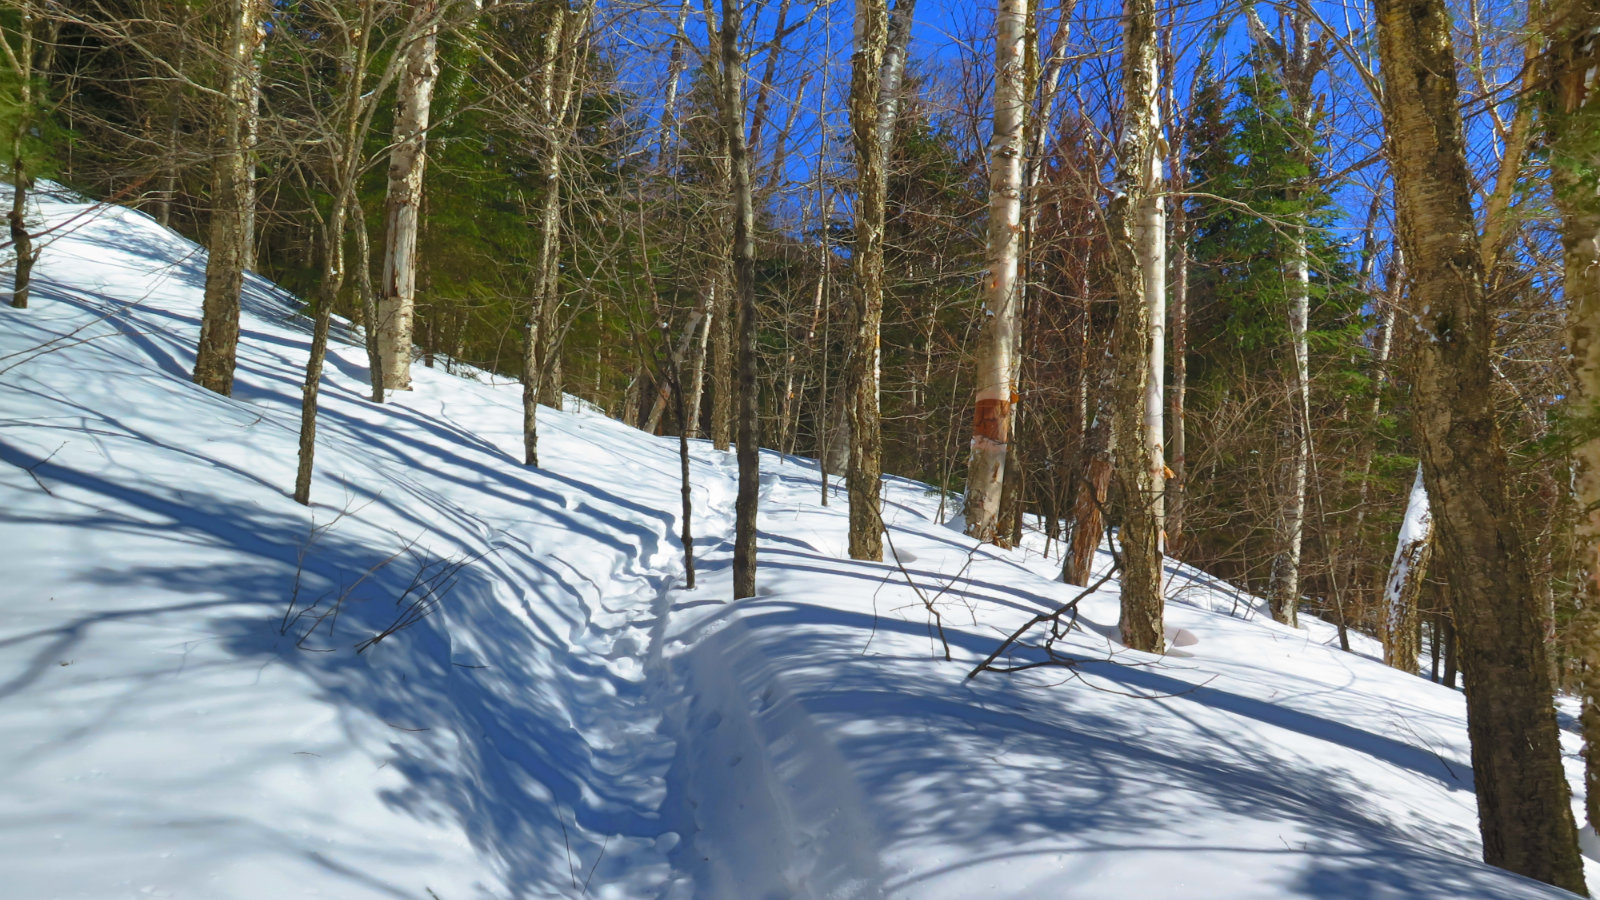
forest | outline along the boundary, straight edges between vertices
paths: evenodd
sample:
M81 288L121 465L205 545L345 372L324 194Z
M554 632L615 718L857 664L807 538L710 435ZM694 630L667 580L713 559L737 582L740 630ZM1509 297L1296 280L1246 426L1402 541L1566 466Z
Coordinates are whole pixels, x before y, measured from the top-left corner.
M697 577L691 456L701 442L738 455L731 598L756 597L768 554L756 546L765 449L820 463L820 503L845 506L851 559L894 563L886 475L930 485L941 519L996 549L1038 541L1073 591L1094 586L1096 550L1108 547L1121 591L1116 640L1133 651L1169 651L1163 566L1178 562L1264 599L1272 620L1329 622L1341 646L1376 638L1387 665L1464 692L1484 861L1583 895L1579 832L1600 829L1600 91L1600 0L854 0L5 0L0 10L0 170L9 186L9 233L0 237L17 315L44 314L42 249L77 226L35 218L28 205L55 188L140 212L205 248L202 312L192 382L224 397L249 390L240 299L253 272L301 298L309 322L292 498L318 502L318 424L330 344L349 322L365 345L368 404L395 404L422 369L521 382L521 464L549 468L540 430L551 411L585 409L673 442L681 463L680 543L688 588ZM1577 817L1562 766L1556 697L1578 698L1587 769Z

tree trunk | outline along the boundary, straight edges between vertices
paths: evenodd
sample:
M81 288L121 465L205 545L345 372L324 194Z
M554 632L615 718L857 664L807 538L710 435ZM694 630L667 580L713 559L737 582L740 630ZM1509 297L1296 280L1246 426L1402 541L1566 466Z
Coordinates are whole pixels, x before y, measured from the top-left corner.
M740 0L722 0L721 54L723 75L721 113L730 151L731 175L734 197L732 264L737 304L739 406L737 459L739 474L737 495L733 573L733 591L735 600L756 595L756 545L759 492L759 431L755 349L756 318L755 281L754 207L745 134L744 71L738 44L740 31Z
M975 364L977 386L964 515L966 534L988 543L996 539L1005 463L1011 438L1012 406L1016 399L1013 380L1017 310L1026 109L1025 42L1028 21L1026 0L998 0L996 12L996 76L994 92L994 126L990 146L989 220L987 242L988 272L983 285L985 313Z
M1301 591L1301 570L1311 446L1307 325L1309 317L1310 279L1308 228L1303 210L1295 211L1289 226L1290 246L1285 275L1292 366L1284 420L1291 452L1281 476L1275 532L1276 545L1268 591L1269 606L1275 620L1295 627ZM1297 148L1304 170L1287 189L1288 198L1294 202L1304 195L1316 163L1314 148L1303 143L1309 139L1315 122L1315 101L1311 85L1323 64L1322 45L1310 40L1308 16L1296 8L1289 13L1289 34L1278 38L1265 27L1252 7L1247 7L1248 23L1255 42L1279 67L1297 134Z
M1184 202L1174 203L1172 241L1175 252L1172 260L1171 302L1169 311L1171 331L1171 380L1168 392L1168 420L1170 427L1169 454L1171 474L1165 485L1165 525L1168 555L1179 557L1183 552L1187 489L1186 430L1187 347L1188 325L1188 249L1189 229ZM1172 171L1174 191L1182 191L1181 161Z
M413 38L405 49L405 63L398 85L393 142L389 161L386 206L386 234L383 260L382 295L378 305L379 352L385 363L382 383L391 390L409 390L415 302L417 240L426 162L426 146L432 98L439 74L437 51L439 0L420 0L412 6Z
M241 252L242 268L248 271L257 269L257 177L260 137L260 110L262 95L262 71L267 33L265 23L259 19L255 24L254 48L246 73L248 80L248 108L243 127L243 141L245 160L245 173L240 201L242 216L241 228L244 244Z
M1120 536L1122 567L1121 640L1128 648L1157 653L1164 649L1160 504L1163 487L1159 437L1150 433L1151 362L1158 359L1150 314L1161 282L1152 278L1152 260L1163 237L1158 193L1160 189L1158 71L1153 0L1127 0L1122 21L1124 42L1122 134L1117 163L1117 186L1106 215L1118 304L1115 338L1116 359L1111 408L1114 471L1124 510Z
M530 309L523 358L523 414L525 465L537 466L537 406L544 401L559 409L560 380L557 356L559 349L559 276L558 255L561 227L561 162L580 62L577 58L595 0L586 0L576 12L563 7L552 8L540 51L537 99L545 193L540 213L540 239L534 276L535 294Z
M711 310L715 309L715 303L708 297L706 312L698 330L698 338L692 349L688 390L688 399L684 420L681 424L681 429L688 438L697 438L700 433L700 427L702 400L705 394L705 376L709 339L712 329Z
M370 56L370 7L362 3L360 23L347 31L348 56L342 61L347 80L338 134L331 136L334 149L329 193L333 196L328 216L323 222L322 246L323 268L315 298L313 335L303 382L297 470L293 497L299 504L309 506L313 473L320 380L324 365L333 309L345 279L345 230L352 205L357 204L356 187L363 158L362 144L371 116L363 116L365 90ZM358 204L355 215L364 215Z
M1309 371L1307 337L1310 280L1306 227L1302 224L1293 225L1287 279L1292 367L1287 408L1288 435L1291 451L1282 486L1275 527L1277 548L1273 561L1267 597L1272 616L1276 621L1295 627L1300 596L1300 574L1307 501L1308 472L1310 460L1310 424L1308 420Z
M239 335L240 297L249 239L246 235L246 202L253 204L253 192L246 183L249 177L246 136L253 128L245 121L254 113L251 69L257 48L260 0L239 0L230 10L230 24L221 100L215 117L212 207L201 326L193 379L195 383L224 395L231 395Z
M1433 524L1422 470L1419 464L1398 536L1396 547L1380 605L1384 615L1382 632L1385 664L1415 674L1419 649L1417 644L1420 598L1433 548Z
M365 215L357 213L354 224L357 252L357 279L356 284L364 322L364 342L369 364L370 398L378 404L384 401L384 373L379 333L376 325L378 318L378 308L371 277L371 257L370 242Z
M1586 769L1585 815L1593 828L1600 822L1600 439L1595 424L1600 421L1600 190L1593 175L1600 162L1600 108L1594 76L1600 32L1600 0L1565 0L1554 5L1547 28L1550 44L1546 107L1554 194L1562 219L1561 231L1564 254L1564 287L1569 319L1569 348L1572 355L1572 390L1568 399L1581 441L1573 449L1575 502L1580 512L1575 526L1578 562L1584 576L1579 587L1582 714Z
M886 197L883 143L887 136L878 128L889 26L887 0L858 0L849 108L857 181L855 240L850 257L854 274L851 293L856 319L849 380L850 439L847 484L849 507L848 552L853 559L882 561L882 544L879 496L881 484L881 434L879 408L880 323L882 314L883 264L883 233Z
M1564 774L1539 610L1507 488L1507 463L1495 414L1491 382L1493 328L1472 210L1472 184L1466 162L1450 18L1442 0L1376 0L1379 48L1385 87L1384 115L1403 246L1411 276L1413 313L1420 336L1413 358L1413 400L1425 482L1434 513L1438 555L1447 574L1466 683L1469 732L1485 861L1584 895L1584 878Z

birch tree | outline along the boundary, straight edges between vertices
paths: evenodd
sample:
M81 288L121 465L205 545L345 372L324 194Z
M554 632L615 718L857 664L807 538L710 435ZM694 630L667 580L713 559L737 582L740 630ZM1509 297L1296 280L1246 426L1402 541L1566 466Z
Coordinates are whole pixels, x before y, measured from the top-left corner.
M1413 405L1425 484L1432 506L1438 542L1436 552L1448 578L1464 672L1472 762L1486 862L1583 894L1584 877L1562 764L1540 609L1508 493L1507 464L1491 391L1493 323L1472 207L1472 181L1467 167L1450 17L1443 0L1375 0L1384 89L1383 112L1399 216L1399 231L1411 280L1411 308L1419 334L1412 360Z
M385 242L377 322L367 322L368 330L377 329L376 349L381 380L374 379L374 400L382 401L382 389L409 390L416 279L416 248L426 160L426 145L433 95L439 74L437 55L439 0L419 0L413 5L411 31L415 36L405 49L405 66L398 80L395 125L388 170Z
M1152 653L1163 650L1161 516L1164 468L1160 453L1160 430L1150 427L1160 422L1159 380L1150 369L1161 356L1159 332L1153 321L1153 311L1164 310L1164 300L1156 296L1164 290L1164 218L1159 193L1162 188L1156 28L1153 0L1128 0L1123 12L1122 132L1118 155L1116 187L1106 217L1118 303L1115 370L1110 421L1114 458L1114 473L1124 503L1120 539L1122 559L1122 603L1120 629L1123 644Z
M1267 599L1275 620L1294 626L1301 589L1301 559L1307 512L1307 490L1311 450L1309 348L1307 342L1311 280L1307 219L1302 205L1288 224L1290 253L1285 265L1291 357L1291 372L1287 422L1291 448L1282 480L1275 529L1278 547L1274 555ZM1250 30L1256 44L1278 68L1287 98L1300 171L1295 183L1286 188L1291 203L1307 194L1317 162L1312 141L1316 103L1311 85L1325 62L1324 44L1312 39L1308 16L1294 8L1287 12L1284 40L1273 35L1251 6L1247 11Z
M965 533L987 543L995 539L1016 395L1013 357L1016 347L1018 286L1027 99L1024 50L1028 21L1026 0L997 0L995 27L996 34L993 131L989 146L989 172L988 271L983 283L985 319L977 347L975 404L965 506Z

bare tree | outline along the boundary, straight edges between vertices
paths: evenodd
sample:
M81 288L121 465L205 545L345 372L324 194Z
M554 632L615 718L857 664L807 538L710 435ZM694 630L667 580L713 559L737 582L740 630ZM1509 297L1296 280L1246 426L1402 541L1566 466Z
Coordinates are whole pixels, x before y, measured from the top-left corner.
M738 326L738 482L733 573L733 599L754 597L756 589L756 546L759 491L759 427L755 337L756 331L754 209L749 157L745 133L744 67L739 45L741 28L740 0L722 0L721 41L722 85L720 111L730 157L734 207L732 257Z
M537 406L553 395L559 405L560 385L556 357L559 352L559 279L558 250L562 228L561 209L562 156L574 124L571 118L580 60L578 51L584 47L595 0L584 0L577 10L568 10L564 3L545 4L538 12L547 18L537 66L535 125L544 179L544 195L539 215L540 235L534 274L534 297L530 306L523 365L523 412L525 464L537 467Z

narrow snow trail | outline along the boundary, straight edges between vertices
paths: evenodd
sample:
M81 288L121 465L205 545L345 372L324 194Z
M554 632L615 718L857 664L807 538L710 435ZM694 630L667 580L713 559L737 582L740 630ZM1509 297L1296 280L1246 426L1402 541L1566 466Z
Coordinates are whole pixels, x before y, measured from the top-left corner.
M61 198L43 204L49 223L73 222L46 245L32 311L0 313L0 390L7 418L0 422L0 541L10 549L9 603L0 618L0 791L19 800L0 817L1 865L16 896L117 896L141 890L190 897L286 897L311 884L341 897L646 897L695 889L667 860L681 827L662 818L669 772L676 760L681 683L664 675L670 593L681 583L676 448L582 409L540 415L545 469L521 466L519 388L417 368L416 387L379 408L364 400L365 356L347 328L337 328L322 392L313 508L289 501L306 330L292 300L253 276L247 287L237 388L229 400L189 383L204 254L140 214L112 207L83 217L84 206ZM731 530L731 490L722 453L696 452L696 531L718 541ZM404 619L419 601L432 611L357 655L354 648ZM124 866L73 865L110 853L131 860ZM205 841L178 840L184 829L200 827Z

